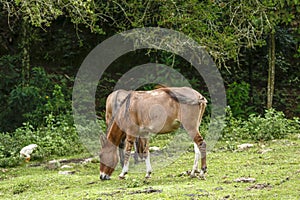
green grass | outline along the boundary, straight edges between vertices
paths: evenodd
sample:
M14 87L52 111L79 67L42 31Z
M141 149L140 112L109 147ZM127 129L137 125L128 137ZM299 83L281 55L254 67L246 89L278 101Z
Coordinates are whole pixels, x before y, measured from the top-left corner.
M294 136L287 139L279 140L262 143L255 143L255 147L244 151L236 151L228 150L228 143L222 142L218 142L213 152L208 154L208 172L205 180L195 178L191 179L188 175L180 175L184 172L191 169L194 156L193 152L187 152L180 157L173 163L161 169L154 168L154 172L151 179L147 180L144 179L144 173L136 173L136 168L146 169L143 162L135 166L131 165L128 176L126 180L119 180L118 175L121 170L119 166L114 173L111 181L99 181L99 163L89 163L85 165L78 163L69 163L74 167L67 170L74 170L76 174L70 175L61 175L57 172L64 169L49 169L46 161L39 166L31 166L39 163L33 162L14 168L0 169L0 199L87 199L182 199L296 199L300 199L300 139ZM239 183L234 180L241 177L251 177L257 180L253 183ZM249 189L253 187L260 184L266 186L259 189ZM273 149L263 154L259 153L263 149ZM85 155L79 155L78 157L87 156Z

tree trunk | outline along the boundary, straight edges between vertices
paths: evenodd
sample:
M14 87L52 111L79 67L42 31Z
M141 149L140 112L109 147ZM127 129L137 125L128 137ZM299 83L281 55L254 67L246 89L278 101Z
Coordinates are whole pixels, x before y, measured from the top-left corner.
M269 44L268 61L269 65L268 70L268 78L267 95L267 109L268 109L272 108L274 91L275 79L275 41L275 34L276 33L272 32L269 39Z
M254 103L253 92L253 76L252 65L252 61L251 56L248 56L248 65L249 63L248 70L248 79L250 86L250 92L249 96L250 98L250 103L252 104Z
M30 32L30 28L27 20L23 19L22 22L22 38L21 45L22 67L22 72L21 70L22 76L22 85L25 86L29 80L30 78L30 57L29 53L30 47L30 36L31 38Z

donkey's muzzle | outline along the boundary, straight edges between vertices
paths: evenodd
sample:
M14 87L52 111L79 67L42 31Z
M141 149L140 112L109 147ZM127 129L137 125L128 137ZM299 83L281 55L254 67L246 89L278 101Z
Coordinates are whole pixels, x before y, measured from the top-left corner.
M110 180L111 179L109 175L103 174L100 175L100 180L104 180L102 181L106 180Z

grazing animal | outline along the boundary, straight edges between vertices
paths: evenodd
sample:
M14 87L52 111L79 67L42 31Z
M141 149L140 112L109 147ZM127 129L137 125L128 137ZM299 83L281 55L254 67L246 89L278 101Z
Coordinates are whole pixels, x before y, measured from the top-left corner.
M199 132L199 128L206 106L207 100L201 94L189 87L165 87L149 91L132 91L128 93L124 100L120 104L118 112L111 118L106 137L101 137L102 148L100 152L100 180L109 180L118 162L117 150L122 138L126 137L126 142L124 164L122 171L118 178L123 179L128 172L129 166L129 160L132 147L137 137L148 138L150 133L162 134L171 132L179 128L181 123L185 130L189 133L194 142L195 157L191 175L193 178L198 168L198 162L201 156L201 169L200 176L206 172L206 144ZM150 161L149 144L149 140L145 139L146 143L144 147L146 168L146 178L150 178L152 170Z
M35 144L30 144L30 145L23 147L20 152L20 157L25 157L25 162L29 162L31 158L31 156L30 156L34 150L39 146Z
M107 97L106 104L106 116L105 114L106 122L106 126L109 127L112 123L111 119L116 115L121 106L124 102L126 98L130 93L130 91L122 90L124 89L120 89L113 92ZM139 157L144 160L144 149L146 142L146 138L137 137L135 143L134 142L135 151L134 155L135 163L138 163L138 157ZM121 167L123 167L124 163L124 154L125 142L126 134L122 133L123 136L119 145L119 155Z

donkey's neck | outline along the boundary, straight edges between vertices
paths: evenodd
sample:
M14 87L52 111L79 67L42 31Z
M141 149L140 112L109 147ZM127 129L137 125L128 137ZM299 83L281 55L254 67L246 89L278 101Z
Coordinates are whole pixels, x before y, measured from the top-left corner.
M110 142L116 146L119 146L120 142L121 144L121 139L123 138L125 133L121 130L115 121L114 121L110 127L107 133L107 138Z

